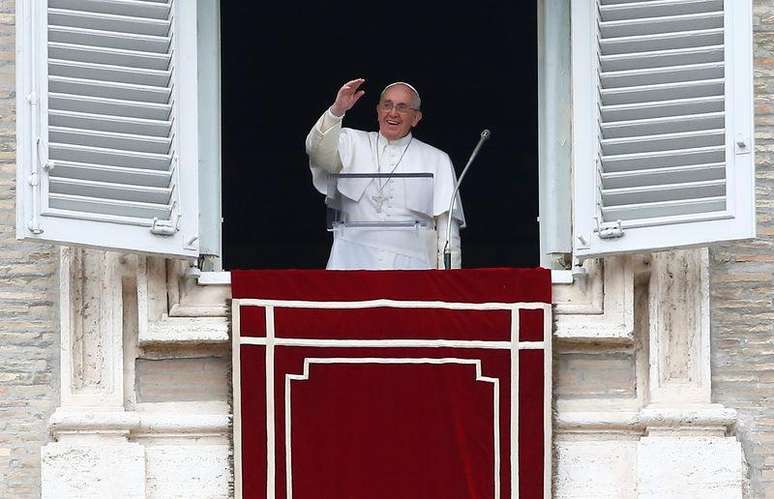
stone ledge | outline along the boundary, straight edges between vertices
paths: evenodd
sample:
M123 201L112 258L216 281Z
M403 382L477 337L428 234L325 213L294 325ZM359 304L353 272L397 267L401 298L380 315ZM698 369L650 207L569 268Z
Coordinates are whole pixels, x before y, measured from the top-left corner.
M659 406L655 405L644 408L640 411L640 420L650 434L654 431L692 429L719 430L726 431L735 425L737 418L737 410L718 404L706 404L681 407L680 408Z
M555 422L557 429L562 432L579 432L618 431L631 432L640 434L644 431L640 421L639 413L634 411L621 412L605 411L561 411L557 414Z
M215 271L203 272L198 269L191 267L185 275L196 279L199 286L230 286L231 282L231 276L229 271ZM574 275L572 271L568 270L551 270L552 284L573 284L574 280Z
M150 323L147 328L144 328L138 338L139 346L166 344L224 344L229 342L229 328L228 319L224 317L179 317L165 317L161 320Z
M631 432L642 434L652 434L658 432L699 432L724 433L735 425L737 418L737 411L718 404L708 404L706 405L687 405L683 407L649 406L638 411L560 411L556 416L555 422L557 430L565 433L604 431Z
M52 416L49 421L50 430L56 439L60 434L123 433L132 436L151 434L184 435L227 435L230 431L231 414L184 415L172 413L121 412L117 411L101 412L97 411L84 412L90 408L84 408L80 410L64 410L60 408Z

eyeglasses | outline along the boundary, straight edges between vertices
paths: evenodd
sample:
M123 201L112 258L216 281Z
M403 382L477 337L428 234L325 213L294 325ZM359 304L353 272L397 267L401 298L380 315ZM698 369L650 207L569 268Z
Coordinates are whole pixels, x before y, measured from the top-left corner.
M392 101L387 100L380 103L379 105L381 110L385 112L389 112L395 109L398 113L402 114L406 114L411 110L417 110L407 104L403 103L394 104Z

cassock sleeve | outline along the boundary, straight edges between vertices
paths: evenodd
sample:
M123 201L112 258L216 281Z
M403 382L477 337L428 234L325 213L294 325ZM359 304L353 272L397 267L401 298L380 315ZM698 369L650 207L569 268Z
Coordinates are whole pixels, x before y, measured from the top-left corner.
M310 166L314 185L321 193L326 194L327 186L327 174L341 172L342 164L338 151L339 138L341 134L342 117L334 115L329 109L320 117L310 131L305 142L306 151L310 159Z
M438 166L436 170L434 203L433 214L436 219L437 241L437 269L444 269L443 251L446 245L447 224L452 223L449 245L452 258L452 269L461 268L461 247L460 228L465 226L465 218L459 194L456 196L450 217L449 206L457 180L455 171L452 162L446 153L442 153Z
M361 140L365 137L367 142L368 134L347 128L342 128L343 116L339 117L328 110L318 119L306 138L306 151L310 159L310 167L314 187L323 195L331 195L328 191L331 187L331 175L342 172L353 173L353 165L357 164L358 156L362 161L362 152L359 157L356 153L356 140ZM359 200L371 179L357 179L351 178L344 182L339 179L335 186L341 194L355 201ZM365 154L370 153L370 149L366 147Z
M433 201L434 205L432 215L436 217L448 212L451 199L457 179L453 165L449 157L446 153L441 153L440 159L437 165L434 182L434 188L435 192ZM459 192L453 205L452 214L452 218L459 223L459 227L465 227L465 218L461 203Z

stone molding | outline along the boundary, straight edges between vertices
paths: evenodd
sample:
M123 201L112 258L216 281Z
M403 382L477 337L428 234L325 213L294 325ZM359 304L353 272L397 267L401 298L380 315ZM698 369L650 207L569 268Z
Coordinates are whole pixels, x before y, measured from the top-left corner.
M230 285L214 285L202 286L198 284L196 273L188 262L176 260L167 260L167 289L169 304L168 316L173 317L227 317L231 311L227 301L231 298Z
M226 318L203 318L163 317L161 320L148 324L138 340L140 346L145 346L157 344L190 344L194 345L205 344L226 344L229 339L229 326Z
M553 285L556 312L555 337L559 340L577 342L632 343L634 339L634 271L629 256L607 257L603 263L599 260L585 260L584 265L584 273L576 277L575 282L570 285Z
M79 248L63 248L60 253L61 361L62 404L49 419L49 430L54 440L41 449L41 492L43 498L85 497L169 497L172 492L183 497L228 497L231 474L229 467L229 443L231 420L226 402L214 403L210 401L155 404L138 404L134 395L134 362L142 345L137 336L144 335L147 344L155 345L154 340L169 347L153 351L156 355L183 356L213 353L205 347L211 343L226 343L228 338L227 317L212 315L198 318L170 317L165 260L155 257Z
M122 330L122 299L121 276L123 271L121 258L117 253L66 247L60 249L60 320L61 342L61 388L62 406L91 406L123 408L123 344L121 335L114 332Z
M206 435L227 437L230 430L231 416L219 414L205 415L166 413L147 413L135 411L86 412L80 411L69 411L60 409L53 414L50 420L51 433L56 437L66 433L111 432L125 432L127 436L154 435L170 434L175 436L186 435Z
M648 406L640 412L639 419L645 431L649 434L667 431L675 433L689 433L696 434L697 431L702 431L712 434L725 436L733 433L737 418L737 411L731 408L727 408L719 404L699 404L694 406L690 405L675 407Z
M676 433L681 431L704 430L713 434L720 432L724 436L732 430L737 418L737 411L717 404L676 407L668 407L648 406L639 411L599 411L595 412L569 411L557 411L555 422L558 432L627 431L644 435L659 430L669 430Z
M172 260L168 261L158 257L139 257L137 272L138 332L138 346L161 345L168 344L172 345L227 344L229 339L228 331L227 302L230 297L230 286L198 286L195 279L187 272L186 262Z
M558 433L571 433L580 432L584 433L595 432L608 432L612 431L627 432L638 434L642 434L644 431L641 421L639 412L622 412L613 411L603 412L559 411L554 422Z
M737 411L711 402L711 377L708 254L706 249L659 252L644 260L630 259L618 277L626 283L625 292L637 285L642 286L638 300L636 325L623 316L626 329L632 324L632 334L619 337L632 340L632 352L637 356L637 397L629 399L580 399L558 400L555 419L556 479L556 497L653 498L703 497L742 498L746 485L746 466L741 446L735 435ZM579 334L596 321L590 316L575 315L572 319L585 325L574 325L575 338L565 338L566 334L557 334L559 340L583 340L586 351L608 352L616 346L610 337L597 341L590 334ZM616 287L607 285L611 266L608 259L605 270L605 298ZM627 310L626 297L618 296L625 306L617 310ZM572 316L559 315L557 322ZM564 351L572 351L572 345L565 345Z
M651 403L680 406L691 403L711 404L709 284L709 258L707 249L674 251L654 254L651 260L651 273L649 291L649 341L650 387L649 394Z

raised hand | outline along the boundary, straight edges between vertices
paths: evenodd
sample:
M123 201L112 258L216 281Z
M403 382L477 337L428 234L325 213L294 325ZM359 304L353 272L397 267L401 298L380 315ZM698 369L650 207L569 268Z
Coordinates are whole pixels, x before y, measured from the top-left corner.
M343 116L348 110L352 108L355 104L364 94L364 90L359 90L359 87L364 83L365 79L361 78L357 78L346 83L339 89L334 103L330 109L333 114L337 116Z

